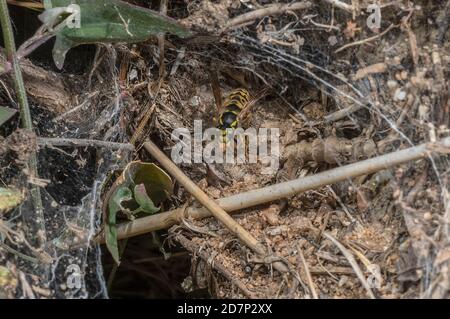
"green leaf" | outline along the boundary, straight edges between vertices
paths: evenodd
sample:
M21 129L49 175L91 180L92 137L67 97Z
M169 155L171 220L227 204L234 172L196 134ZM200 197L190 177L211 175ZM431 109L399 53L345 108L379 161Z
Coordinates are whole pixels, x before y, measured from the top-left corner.
M0 106L0 126L1 126L13 117L17 111L13 109Z
M130 189L125 186L117 188L110 198L108 205L108 219L105 226L105 239L107 247L115 261L118 265L120 263L120 259L118 246L117 239L117 226L116 222L117 212L124 210L123 204L124 202L132 200L132 193Z
M140 212L151 214L158 212L161 208L156 206L160 204L173 192L173 186L171 178L161 169L155 164L136 161L128 164L116 182L116 187L108 201L108 215L105 228L105 238L108 249L117 263L120 262L119 250L117 240L117 213L122 212L127 214L129 218L134 218L134 215Z
M23 197L22 193L16 190L11 189L7 188L0 188L0 213L8 211L19 205L22 201Z
M139 210L148 214L153 214L159 211L161 207L156 207L151 199L147 194L144 183L139 185L135 186L134 191L134 197L136 201L139 205Z
M176 35L180 37L187 37L192 34L173 19L169 18L151 10L140 7L118 0L52 0L53 9L47 10L40 17L41 21L47 24L51 24L58 20L52 14L66 18L71 13L62 14L60 10L54 8L67 7L72 4L78 5L80 10L78 15L80 23L80 27L63 25L62 29L56 31L56 40L53 52L54 61L58 68L62 68L67 52L72 48L81 44L105 42L107 43L118 42L134 43L148 40L152 36L168 32Z
M155 205L158 205L166 199L173 191L173 185L170 176L156 165L152 163L147 163L136 161L128 164L123 173L125 181L134 188L137 185L144 184L147 195L149 196Z

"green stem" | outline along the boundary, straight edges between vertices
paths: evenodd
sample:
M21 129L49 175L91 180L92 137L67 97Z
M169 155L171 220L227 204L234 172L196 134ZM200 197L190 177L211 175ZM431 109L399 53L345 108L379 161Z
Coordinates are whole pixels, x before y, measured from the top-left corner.
M16 53L16 49L13 32L6 0L0 0L0 21L3 33L4 42L5 46L5 51L7 56L7 60L12 63L14 78L14 83L16 91L18 102L20 109L22 126L23 128L32 130L32 120L27 98L24 84L22 74L19 63Z
M32 120L26 92L19 61L17 57L13 31L7 4L6 0L0 0L0 22L2 29L5 47L5 51L7 59L12 65L13 77L15 89L19 106L21 117L21 126L28 130L33 130ZM30 218L30 222L34 222L38 227L37 242L42 245L46 241L45 236L45 223L43 215L43 209L41 196L39 187L32 184L31 193L36 212L35 216L26 216ZM31 177L37 177L37 155L35 153L31 155L29 162L29 170Z

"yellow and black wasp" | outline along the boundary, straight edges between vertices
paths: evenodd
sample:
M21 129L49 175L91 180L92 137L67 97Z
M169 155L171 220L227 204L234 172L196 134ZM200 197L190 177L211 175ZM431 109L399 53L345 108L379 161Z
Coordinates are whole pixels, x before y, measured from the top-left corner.
M267 88L262 90L254 96L251 96L248 90L244 88L238 88L229 93L222 105L222 97L216 73L210 73L211 77L211 83L217 107L219 111L218 122L217 126L222 132L222 138L224 142L228 142L227 137L228 133L227 131L236 129L240 124L243 121L247 120L251 107L267 93Z
M242 118L242 113L247 110L250 100L250 93L245 89L241 88L232 91L225 100L223 106L223 110L219 116L217 126L222 132L223 137L226 137L227 133L227 129L235 129L239 126L239 122Z

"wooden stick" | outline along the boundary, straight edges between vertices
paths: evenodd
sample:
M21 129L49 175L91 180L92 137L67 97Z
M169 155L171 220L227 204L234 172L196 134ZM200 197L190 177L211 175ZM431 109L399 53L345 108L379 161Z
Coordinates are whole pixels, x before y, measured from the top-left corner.
M338 0L324 0L324 1L329 3L338 8L348 12L351 13L353 12L353 6Z
M134 147L132 144L126 143L111 142L99 140L83 139L61 138L46 138L38 137L37 140L38 145L42 147L50 146L53 147L92 147L105 148L113 150L121 150L134 151Z
M235 212L247 208L267 203L303 192L345 180L372 173L398 165L427 157L431 151L431 147L436 144L430 143L426 143L418 146L387 154L377 157L340 167L317 174L286 182L281 183L235 195L217 200L217 204L226 211L231 212ZM183 215L196 219L201 219L212 216L206 208L193 207L189 207L185 209L177 209L162 213L141 218L118 225L118 239L122 239L139 235L162 229L167 229L175 224L179 224ZM450 136L436 143L441 147L450 148ZM103 235L96 239L101 242L105 242Z
M220 221L235 235L252 250L258 254L264 256L267 254L265 246L262 244L230 216L217 202L213 200L205 193L187 176L151 141L147 140L143 146L176 180L184 187L186 191L193 195L210 213ZM281 272L286 272L289 270L280 262L272 265Z
M287 11L301 10L305 9L310 8L312 4L307 1L301 1L303 2L298 2L286 4L282 3L274 4L264 8L255 10L238 16L232 19L226 24L225 29L229 29L235 26L238 26L250 21L252 21L270 15L276 15L284 13Z

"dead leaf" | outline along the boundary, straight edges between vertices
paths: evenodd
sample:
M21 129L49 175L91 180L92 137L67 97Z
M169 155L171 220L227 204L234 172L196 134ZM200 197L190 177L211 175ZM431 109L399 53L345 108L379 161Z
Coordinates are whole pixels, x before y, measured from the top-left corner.
M279 205L273 204L267 209L262 212L263 217L267 223L271 225L271 226L275 226L280 224L279 216L278 216L280 212L280 208Z
M358 32L362 29L357 27L357 24L352 21L348 21L347 23L347 27L346 28L343 32L346 38L349 39L354 38L357 32Z

